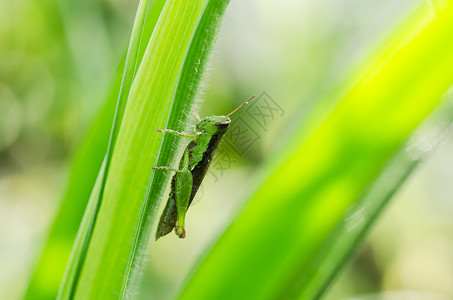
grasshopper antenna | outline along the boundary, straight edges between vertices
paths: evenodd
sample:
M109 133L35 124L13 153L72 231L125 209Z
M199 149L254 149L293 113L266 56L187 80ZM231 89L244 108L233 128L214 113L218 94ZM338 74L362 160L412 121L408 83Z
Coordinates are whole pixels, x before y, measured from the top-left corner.
M193 109L195 117L200 121L201 121L201 119L198 113L197 112L196 108L194 105Z
M244 102L239 106L227 115L225 116L228 117L234 113L238 110L243 106L253 99L254 97L255 99L256 95L253 95L253 96Z

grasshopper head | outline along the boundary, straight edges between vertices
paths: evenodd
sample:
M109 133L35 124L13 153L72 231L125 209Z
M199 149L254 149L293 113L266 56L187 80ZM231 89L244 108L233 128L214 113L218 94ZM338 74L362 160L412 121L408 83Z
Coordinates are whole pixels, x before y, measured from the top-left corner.
M227 130L231 122L230 118L227 116L210 116L212 117L207 117L202 119L196 126L196 130L199 132L209 133L214 134L221 132L223 132Z
M207 117L201 120L196 126L196 130L199 132L212 134L221 133L226 131L230 125L231 121L229 117L256 96L255 95L250 98L244 102L226 116L215 116Z

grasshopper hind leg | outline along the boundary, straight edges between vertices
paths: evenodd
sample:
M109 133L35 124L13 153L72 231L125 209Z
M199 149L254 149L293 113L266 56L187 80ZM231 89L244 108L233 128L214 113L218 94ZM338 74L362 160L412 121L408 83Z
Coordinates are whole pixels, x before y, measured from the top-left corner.
M175 233L179 238L183 238L186 236L185 227L185 217L189 204L193 186L193 180L191 172L189 169L189 154L186 149L180 163L181 170L177 170L169 167L153 167L153 169L160 169L173 171L177 173L172 178L171 185L171 189L167 203L160 219L156 233L156 240L172 231L175 227Z
M179 226L178 224L175 228L175 234L180 238L185 238L186 234L186 232L184 228L183 227L179 227Z
M176 179L175 184L175 195L178 221L174 231L179 238L185 238L186 234L185 229L185 219L186 213L188 209L190 198L193 186L193 180L191 172L189 170L189 155L187 151L185 151L181 161L182 171L175 174Z

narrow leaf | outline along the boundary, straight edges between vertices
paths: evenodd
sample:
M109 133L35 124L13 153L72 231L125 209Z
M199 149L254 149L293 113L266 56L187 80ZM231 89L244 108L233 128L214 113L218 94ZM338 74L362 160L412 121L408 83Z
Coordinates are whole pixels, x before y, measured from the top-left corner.
M279 158L279 164L273 164L266 171L268 176L250 199L245 207L197 268L181 295L179 299L293 299L305 294L308 283L321 270L310 265L326 247L325 243L344 218L346 212L360 197L369 184L375 180L387 162L412 132L439 103L442 95L453 82L453 41L450 37L453 32L453 7L450 1L450 7L438 11L436 18L424 7L418 10L414 15L375 57L367 63L358 81L353 81L352 88L341 97L338 105L323 122L307 135L302 127ZM301 299L313 299L309 296Z
M99 213L77 288L75 296L82 299L94 299L116 297L121 291L124 277L128 270L130 254L134 246L130 241L134 240L140 214L147 192L145 188L149 182L152 173L151 168L154 164L158 153L162 136L157 130L164 127L167 113L171 107L188 51L202 15L206 7L207 1L167 1L151 38L132 86L115 146ZM151 203L153 207L159 203Z

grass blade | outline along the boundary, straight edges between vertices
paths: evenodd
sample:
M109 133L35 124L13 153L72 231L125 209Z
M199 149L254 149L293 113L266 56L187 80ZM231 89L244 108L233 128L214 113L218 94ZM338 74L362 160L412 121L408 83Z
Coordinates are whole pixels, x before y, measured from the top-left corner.
M439 103L442 95L453 82L453 40L449 38L453 30L453 6L437 12L436 18L424 7L418 10L407 23L403 25L396 36L363 69L362 74L328 117L307 136L302 127L279 159L279 163L269 167L267 176L239 215L213 247L195 271L182 293L179 299L292 299L305 295L308 282L321 270L310 265L324 249L325 242L345 217L345 211L355 203L366 188L380 173L387 162L412 132Z
M74 249L68 264L66 273L63 279L58 297L60 299L73 299L87 251L92 235L103 197L107 174L109 170L112 155L119 129L124 113L131 85L135 76L137 68L140 62L139 57L140 47L145 24L149 1L145 0L139 2L136 16L126 57L125 66L120 89L108 146L103 167L98 177L99 181L98 192L94 189L88 206L74 246Z
M385 208L394 195L423 160L432 151L442 138L445 131L450 128L453 120L453 108L449 102L440 106L427 123L422 126L394 156L386 168L364 193L353 207L349 209L343 220L333 232L324 247L324 251L318 255L316 260L312 262L313 268L323 270L322 272L314 272L309 281L305 283L302 299L318 299L326 290L342 266L343 266ZM424 135L426 131L430 132L429 136Z
M59 209L51 228L37 265L34 270L24 299L55 299L67 265L73 244L89 198L104 157L108 141L108 133L112 123L116 100L119 90L120 75L116 77L111 91L107 97L106 102L99 115L74 155L72 160L71 169L66 190L62 198Z
M128 260L133 247L129 242L134 239L138 226L137 222L147 193L146 189L151 177L151 168L155 163L162 137L157 133L157 129L164 127L167 113L175 104L174 95L179 82L188 51L208 1L167 1L145 53L131 89L112 158L101 206L75 295L76 298L89 299L97 299L107 297L117 297L121 290L124 276L128 268ZM152 207L159 203L150 203Z
M144 31L133 34L132 44L134 48L129 50L129 56L134 56L124 65L125 71L122 67L117 70L104 106L96 120L74 156L67 188L55 220L48 237L36 269L35 269L25 296L26 299L55 299L64 274L65 267L68 263L70 252L85 209L107 149L109 132L112 126L116 103L123 103L127 97L133 77L138 64L143 56L145 47L140 47L140 33L145 45L149 39L154 28L165 1L161 0L152 1L145 24L135 25L135 31L139 26ZM118 113L120 121L122 113Z
M229 1L209 1L207 4L194 35L182 70L168 122L166 127L181 132L185 129L189 116L187 112L191 112L202 78L211 51L214 46L220 27L222 18ZM168 172L154 172L151 178L146 199L143 204L140 214L137 230L135 234L122 289L121 296L127 293L131 281L133 282L137 275L132 266L141 264L142 257L139 253L147 248L148 241L151 234L151 228L157 211L158 205L163 193L169 177ZM159 152L159 156L156 165L160 166L171 165L175 160L178 149L173 146L180 143L179 136L168 134L165 135ZM148 216L154 216L149 219Z

